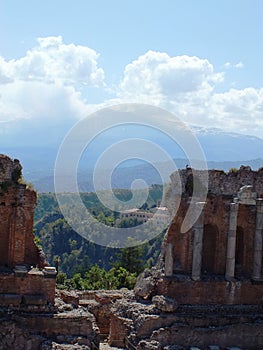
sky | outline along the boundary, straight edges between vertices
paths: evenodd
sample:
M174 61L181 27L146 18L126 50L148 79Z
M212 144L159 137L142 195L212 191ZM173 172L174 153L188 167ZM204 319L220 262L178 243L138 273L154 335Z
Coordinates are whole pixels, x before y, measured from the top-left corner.
M105 106L129 102L138 102L159 106L171 112L188 124L220 129L227 131L263 137L263 77L262 73L263 51L262 43L263 23L263 2L259 0L164 0L160 1L86 0L47 0L43 1L29 0L0 0L0 145L29 145L51 144L58 136L59 130L61 138L76 121Z

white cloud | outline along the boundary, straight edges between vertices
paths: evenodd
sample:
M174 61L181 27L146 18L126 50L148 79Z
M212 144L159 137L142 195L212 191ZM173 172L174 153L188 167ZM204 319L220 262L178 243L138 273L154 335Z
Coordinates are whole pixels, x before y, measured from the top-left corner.
M87 111L87 107L81 97L80 93L76 91L73 87L68 86L64 86L60 84L47 84L43 82L35 81L18 81L11 84L0 85L0 121L11 120L18 118L28 119L33 118L37 120L53 121L61 119L62 121L69 117L74 119L83 117Z
M89 47L63 43L62 37L47 37L37 39L38 45L26 52L25 56L18 59L6 61L3 57L0 57L0 121L7 121L21 118L43 120L60 120L63 122L67 118L80 118L86 114L88 109L84 98L80 93L82 85L91 88L99 87L103 89L104 83L104 72L102 68L98 67L98 62L99 54Z
M234 89L219 93L215 92L218 84L223 82L224 78L224 72L215 72L213 65L206 59L201 59L197 57L183 56L170 57L167 53L149 51L126 66L123 79L120 84L119 96L128 100L144 102L161 106L173 112L187 123L210 127L217 127L225 130L257 135L263 138L263 89L247 88L242 90ZM225 64L225 68L242 68L244 63L231 64L229 62Z
M179 56L171 57L165 53L150 51L141 56L136 60L126 66L123 79L120 85L120 96L145 99L146 96L153 101L174 100L178 100L185 96L196 95L194 94L205 95L210 94L213 89L214 84L223 81L223 73L215 73L213 66L208 60L196 57L184 56Z
M223 93L213 95L209 107L210 113L213 117L214 122L219 121L219 127L233 131L245 133L249 133L263 137L262 129L263 123L263 88L259 89L251 88L246 88L242 90L232 89Z
M244 65L241 61L239 62L233 66L236 68L244 68Z
M48 146L59 145L66 134L79 118L81 118L88 114L87 106L83 100L80 93L75 90L72 86L65 86L61 84L49 84L38 81L18 81L11 84L0 85L0 142L1 146L30 146L34 147L42 145Z
M239 69L244 68L244 65L241 61L235 64L229 63L231 62L227 62L224 64L224 68L228 69L233 68L237 68Z
M192 56L176 56L172 57L163 52L148 51L126 66L124 72L123 78L115 90L111 100L105 98L100 105L93 102L86 91L95 87L105 88L103 69L98 66L99 54L90 48L73 44L64 44L61 37L38 38L38 44L19 59L7 61L0 56L0 121L8 121L20 118L35 121L41 125L55 123L63 125L69 120L76 120L100 108L114 104L126 102L137 102L153 104L167 109L183 119L187 123L210 127L216 127L226 130L251 134L263 137L263 89L248 88L240 90L232 89L222 92L225 72L216 72L212 63L205 59ZM242 62L232 64L228 62L223 67L228 68L243 68ZM89 88L81 90L83 84ZM219 85L221 93L216 92ZM111 91L114 87L108 86Z
M104 79L104 73L103 69L98 67L98 62L99 54L91 48L73 44L64 44L61 37L47 37L38 39L38 45L27 52L25 56L15 60L6 61L0 57L0 83L17 80L26 81L40 81L50 83L59 82L63 84L85 84L91 86L102 86Z

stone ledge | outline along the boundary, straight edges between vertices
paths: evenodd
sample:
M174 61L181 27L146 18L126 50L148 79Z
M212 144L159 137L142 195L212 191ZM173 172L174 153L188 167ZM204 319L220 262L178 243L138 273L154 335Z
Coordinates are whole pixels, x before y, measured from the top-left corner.
M22 298L23 303L26 305L43 305L47 304L47 301L44 295L39 295L35 294L37 295L24 295Z
M56 268L54 267L50 267L48 266L43 269L44 278L56 278L57 274Z
M180 304L203 304L226 305L244 304L251 305L261 305L262 301L263 289L262 284L254 284L249 280L230 282L222 280L193 281L189 279L184 280L170 279L172 278L167 279L161 279L156 283L155 294L162 295L173 298Z
M5 293L1 293L3 294L0 294L0 305L12 305L17 306L21 304L22 296L18 294Z
M16 265L13 271L14 271L15 276L18 277L23 277L21 278L27 277L28 273L28 270L26 266L22 265Z

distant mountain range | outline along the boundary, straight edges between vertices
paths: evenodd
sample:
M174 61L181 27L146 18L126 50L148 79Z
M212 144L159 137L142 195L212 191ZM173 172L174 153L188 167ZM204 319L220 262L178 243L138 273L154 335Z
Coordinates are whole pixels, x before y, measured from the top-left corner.
M255 170L263 166L263 139L236 133L230 133L224 132L219 129L193 127L192 129L200 143L208 162L208 168L221 169L226 171L233 167L238 168L242 165L248 165ZM1 147L0 152L19 159L24 169L23 171L25 179L33 183L37 190L41 192L50 192L54 190L53 179L53 171L58 148L56 147L40 147L28 146L26 147ZM156 170L149 164L141 161L131 160L122 164L113 172L112 179L112 186L116 188L130 188L131 183L134 179L143 178L149 186L154 183L161 183L162 181ZM105 140L101 138L89 149L87 149L82 162L78 170L79 175L78 179L79 183L79 187L81 191L93 191L92 178L94 164L100 153L112 143L116 142L116 135L113 134ZM153 142L158 143L162 148L166 150L175 161L177 168L183 168L189 163L181 149L177 146L157 135L149 135L148 133L147 138ZM167 166L162 159L155 158L155 163L160 168ZM65 191L71 191L65 185Z
M192 130L196 135L205 153L207 161L215 161L217 162L250 160L253 159L263 158L263 139L253 136L246 135L235 133L223 132L222 130L213 128L193 127Z
M153 170L152 166L146 164L138 165L117 168L112 177L112 188L120 188L127 189L131 188L131 183L136 179L144 179L149 187L153 184L162 184L162 181L157 171ZM263 167L263 158L259 159L243 161L230 161L224 162L208 161L208 169L218 169L227 171L231 168L238 168L242 165L249 165L251 168L256 169ZM40 192L54 192L54 179L52 175L31 179L28 173L27 179L34 184L35 188ZM93 173L85 173L84 171L80 171L78 178L79 191L84 192L94 192L93 179ZM187 159L174 159L175 162L178 168L184 168L187 163ZM67 185L67 179L66 177L62 180L65 184L65 192L71 192L72 188ZM157 166L161 168L166 166L166 163L161 163ZM100 189L108 189L102 186L101 185ZM164 179L168 182L169 178Z

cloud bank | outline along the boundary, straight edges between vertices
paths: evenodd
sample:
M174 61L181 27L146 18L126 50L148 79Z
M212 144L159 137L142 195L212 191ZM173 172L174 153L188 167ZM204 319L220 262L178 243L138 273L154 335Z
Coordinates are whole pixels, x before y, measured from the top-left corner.
M242 62L236 64L226 63L221 71L217 71L213 65L208 59L185 55L173 57L164 52L149 51L126 65L121 81L112 86L106 83L107 74L99 64L99 53L89 47L64 43L62 37L54 37L38 38L36 46L31 49L22 57L7 61L4 57L0 57L0 123L0 131L3 136L3 125L7 131L6 123L19 121L19 131L22 136L23 120L32 121L32 125L45 126L72 124L77 120L93 110L109 104L124 102L140 102L157 105L171 111L187 123L209 127L216 127L228 131L232 131L255 135L263 138L263 87L259 89L248 87L244 89L224 89L224 80L230 68L245 68ZM103 96L103 103L97 104L89 93L91 89L95 89L97 94ZM25 123L27 129L31 123ZM112 91L110 96L107 91Z
M58 119L63 119L70 115L78 117L83 115L87 110L85 96L81 96L80 90L82 86L100 87L104 85L104 72L102 68L98 67L98 62L99 54L87 47L71 44L65 45L61 37L48 37L37 39L38 45L27 52L25 56L15 60L6 61L3 57L0 57L0 121L12 120L17 118Z
M25 56L15 60L6 61L1 56L0 61L0 83L3 84L18 81L39 81L47 83L57 83L73 85L78 84L92 85L99 86L103 84L104 77L104 73L103 69L98 67L98 62L99 54L91 48L72 44L67 45L63 43L62 37L57 37L37 38L38 45L27 52Z

